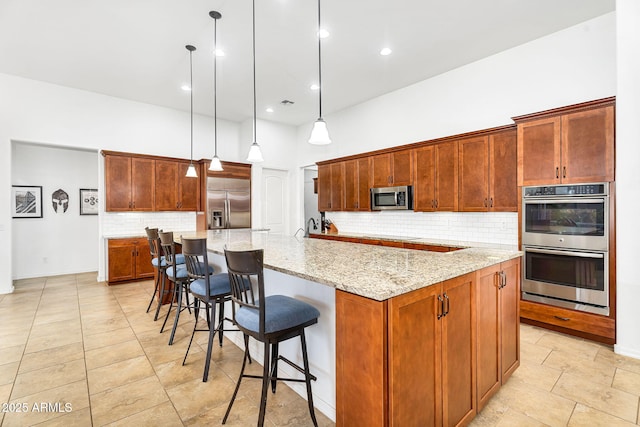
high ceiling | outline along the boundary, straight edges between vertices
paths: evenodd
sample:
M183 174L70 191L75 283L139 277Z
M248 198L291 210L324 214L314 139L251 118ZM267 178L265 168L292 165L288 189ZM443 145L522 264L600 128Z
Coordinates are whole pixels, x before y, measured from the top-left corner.
M189 95L179 87L189 81L189 57L185 45L194 44L194 108L197 113L213 115L213 21L207 12L215 9L222 14L217 31L218 45L226 54L218 59L218 117L239 122L252 116L252 0L0 0L0 72L151 104L189 111ZM615 10L615 0L322 0L322 25L331 35L322 40L323 111L325 115ZM259 118L295 125L314 122L318 114L318 93L311 90L310 85L317 82L317 0L256 0L256 57L257 113ZM393 50L391 55L381 56L378 51L385 45ZM280 104L285 99L295 103L287 106ZM267 105L274 109L273 113L265 112Z

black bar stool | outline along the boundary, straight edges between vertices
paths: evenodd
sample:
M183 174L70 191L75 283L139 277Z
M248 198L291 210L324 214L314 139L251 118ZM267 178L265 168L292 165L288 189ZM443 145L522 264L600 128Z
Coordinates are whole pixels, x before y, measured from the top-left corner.
M172 345L179 320L180 314L183 310L188 309L191 313L191 305L189 301L189 288L190 280L185 263L184 255L180 254L176 254L176 247L173 232L158 232L160 241L166 264L165 277L169 279L173 284L173 295L160 332L162 333L175 303L175 317L168 345ZM185 294L186 304L183 304L182 295Z
M223 322L232 320L224 317L224 303L231 300L231 292L228 275L223 273L214 274L214 269L209 265L205 238L181 238L182 248L189 278L192 280L189 287L194 299L195 322L190 341L183 362L184 366L196 331L209 331L209 337L203 377L203 382L207 382L214 337L218 332L219 343L222 347L223 339ZM199 310L201 302L205 306L208 329L198 329ZM218 323L214 325L216 314L216 304L218 308Z
M158 228L153 228L145 227L145 231L147 235L151 258L151 263L156 271L154 292L148 305L146 312L148 313L153 303L155 297L158 295L158 304L153 321L157 320L159 311L162 304L162 301L165 293L164 288L165 271L167 266L164 256L161 256L161 251Z
M320 314L315 307L297 299L282 295L264 296L263 250L231 251L225 249L225 254L232 294L232 300L239 306L234 311L234 322L244 334L245 346L245 355L236 387L222 422L226 422L239 389L242 378L262 378L262 391L258 422L258 426L263 426L267 399L267 390L270 383L273 394L275 393L277 380L305 382L306 386L309 411L314 426L318 426L314 410L311 386L311 381L317 378L310 373L304 329L316 323ZM248 354L248 342L250 336L264 344L263 376L244 374ZM278 349L279 343L300 336L304 367L302 368L279 354ZM278 360L282 360L303 374L305 379L282 378L278 377ZM257 300L253 290L252 283L257 283Z

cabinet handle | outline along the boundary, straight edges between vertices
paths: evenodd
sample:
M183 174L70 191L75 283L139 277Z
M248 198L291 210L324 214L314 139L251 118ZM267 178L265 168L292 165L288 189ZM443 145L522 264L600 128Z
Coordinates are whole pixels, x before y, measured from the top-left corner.
M564 321L569 321L570 319L570 318L558 316L556 315L554 315L554 318Z
M490 207L493 207L493 199L491 196L490 201Z
M131 200L128 204L128 207L131 208L132 208L132 204Z
M556 179L560 178L559 177L559 169L560 168L556 167Z
M443 314L443 316L449 315L448 314L450 310L450 300L448 296L445 291L444 296L446 303L446 309Z
M563 178L566 178L566 166L563 166Z
M435 208L438 208L438 201L439 200L435 199Z
M486 197L484 200L484 207L487 207L488 206L488 202Z
M444 301L442 295L438 295L438 308L437 319L441 319L444 315Z
M500 289L505 288L507 285L507 281L506 274L504 271L500 271L501 283Z

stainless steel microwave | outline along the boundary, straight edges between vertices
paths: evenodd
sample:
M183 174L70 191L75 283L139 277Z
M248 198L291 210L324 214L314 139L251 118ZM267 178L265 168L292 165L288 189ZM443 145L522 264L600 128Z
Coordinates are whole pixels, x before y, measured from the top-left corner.
M412 186L397 186L393 187L370 188L371 210L375 211L388 210L413 210Z

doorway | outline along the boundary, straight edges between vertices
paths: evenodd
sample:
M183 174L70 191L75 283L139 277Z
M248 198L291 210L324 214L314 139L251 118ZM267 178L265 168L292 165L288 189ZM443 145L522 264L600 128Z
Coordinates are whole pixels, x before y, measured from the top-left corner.
M289 172L285 170L263 168L262 173L262 201L263 205L262 214L262 223L265 228L269 229L271 233L284 234L289 234L289 210L290 205L289 176Z

